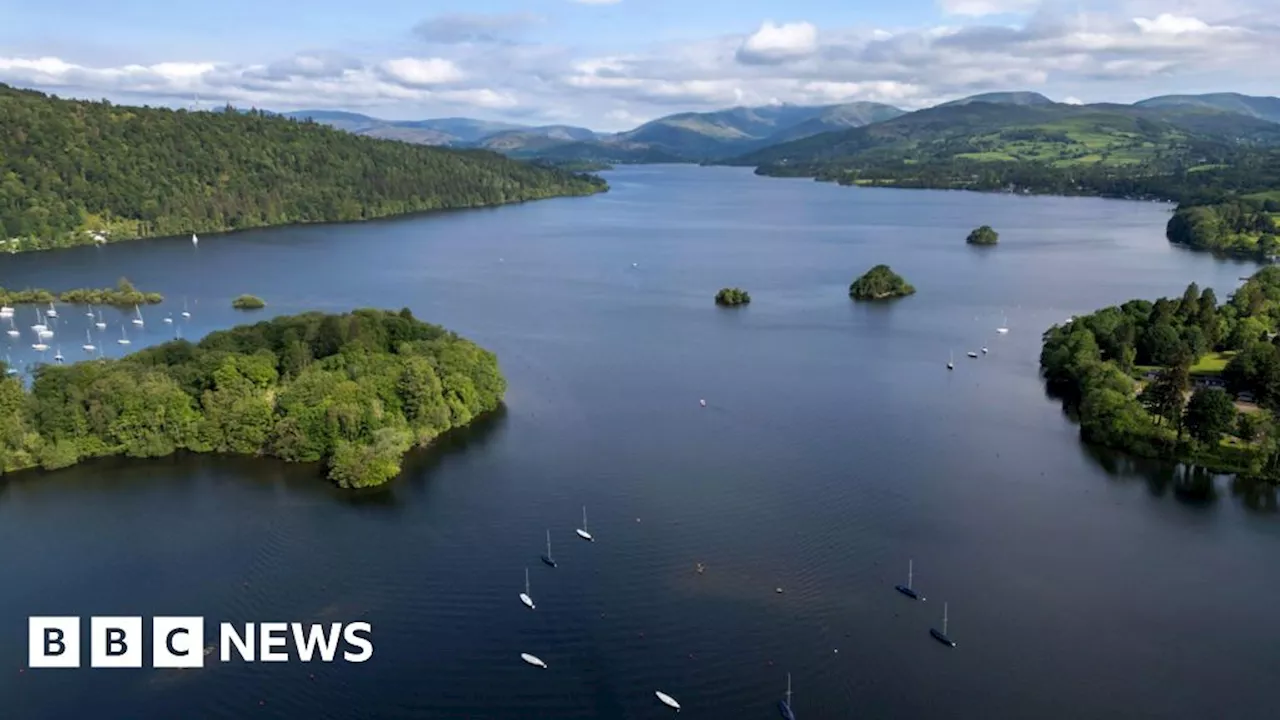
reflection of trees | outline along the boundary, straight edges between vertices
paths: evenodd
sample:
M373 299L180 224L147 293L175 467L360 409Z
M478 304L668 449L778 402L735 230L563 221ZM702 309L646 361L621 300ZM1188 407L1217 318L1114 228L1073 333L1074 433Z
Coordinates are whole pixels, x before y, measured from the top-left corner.
M1280 512L1280 486L1250 478L1236 477L1230 482L1230 491L1233 496L1240 500L1245 507L1252 511L1272 514Z

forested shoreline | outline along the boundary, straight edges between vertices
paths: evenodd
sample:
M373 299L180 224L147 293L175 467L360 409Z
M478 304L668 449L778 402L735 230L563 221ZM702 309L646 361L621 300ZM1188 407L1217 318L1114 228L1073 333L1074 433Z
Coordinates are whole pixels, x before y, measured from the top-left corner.
M136 305L163 303L163 297L160 293L139 291L125 278L120 278L115 288L81 288L55 293L46 289L31 289L13 290L0 287L0 303L10 306L29 304L51 304L57 302L72 304L101 305L120 307L132 307Z
M357 136L309 121L298 121L257 111L194 112L62 99L0 85L0 250L19 252L134 239L292 224L357 221L425 211L481 207L569 195L587 195L608 189L599 177L516 161L490 151L446 149Z
M362 309L340 315L312 312L214 332L195 344L179 339L117 359L94 359L67 365L38 365L28 389L17 376L0 380L0 473L7 474L38 467L49 470L104 456L161 457L181 450L271 456L294 462L323 462L330 480L345 488L380 485L398 474L403 453L499 407L506 386L494 354L442 328L419 321L406 308L397 313Z
M1213 290L1190 285L1180 299L1134 300L1059 324L1046 331L1039 363L1047 383L1077 415L1083 440L1140 456L1179 461L1221 472L1234 472L1280 482L1280 348L1277 331L1280 314L1280 267L1270 266L1256 273L1224 303L1219 304Z

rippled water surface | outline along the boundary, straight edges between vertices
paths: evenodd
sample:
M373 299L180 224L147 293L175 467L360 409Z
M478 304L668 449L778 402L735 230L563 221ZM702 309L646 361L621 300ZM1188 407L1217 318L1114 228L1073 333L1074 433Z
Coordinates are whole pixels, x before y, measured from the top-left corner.
M1222 481L1212 485L1089 450L1036 377L1040 332L1068 316L1130 298L1177 294L1193 279L1225 297L1253 267L1181 251L1162 239L1169 206L1111 201L845 188L716 168L645 167L611 171L608 195L356 225L285 228L232 235L0 257L0 286L63 288L111 285L120 275L167 296L139 332L114 310L98 343L117 355L122 323L136 347L173 336L195 337L244 319L228 306L237 293L264 296L270 313L406 306L497 351L510 385L505 411L408 459L404 476L382 492L355 496L331 489L309 468L248 459L181 457L145 463L110 461L0 482L0 716L18 718L667 718L653 691L674 695L688 718L770 718L791 674L800 718L1260 718L1272 714L1280 533L1272 494ZM27 615L200 615L224 621L370 621L375 654L366 664L231 664L195 670L25 670ZM888 263L920 289L916 296L883 306L850 303L847 284L873 264ZM52 346L76 360L89 322L82 308L63 308ZM711 298L724 285L750 290L750 307L719 310ZM981 223L1001 231L998 249L967 248L963 237ZM928 638L946 600L955 650ZM913 557L921 604L893 593ZM17 365L37 361L29 331L6 350ZM574 536L585 503L595 544ZM536 611L517 601L528 566ZM558 569L538 562L549 528ZM520 662L522 651L543 657L547 671ZM17 319L24 333L35 311L25 307Z

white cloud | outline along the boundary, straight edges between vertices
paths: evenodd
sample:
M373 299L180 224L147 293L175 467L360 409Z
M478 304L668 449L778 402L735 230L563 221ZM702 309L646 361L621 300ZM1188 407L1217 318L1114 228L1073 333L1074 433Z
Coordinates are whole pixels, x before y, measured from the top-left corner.
M454 82L463 79L462 71L450 60L438 58L399 58L382 62L377 68L391 79L405 85L422 87Z
M765 21L758 31L746 38L738 50L737 57L742 62L763 64L783 62L812 55L816 50L818 43L818 34L815 26L807 22L776 24L771 21Z
M938 0L938 4L945 14L952 15L978 17L993 15L1024 12L1033 8L1038 4L1038 0Z
M1061 101L1062 103L1072 105L1079 105L1084 104L1082 100L1074 96L1068 96Z
M622 0L571 0L575 3L589 5L608 5L620 3Z

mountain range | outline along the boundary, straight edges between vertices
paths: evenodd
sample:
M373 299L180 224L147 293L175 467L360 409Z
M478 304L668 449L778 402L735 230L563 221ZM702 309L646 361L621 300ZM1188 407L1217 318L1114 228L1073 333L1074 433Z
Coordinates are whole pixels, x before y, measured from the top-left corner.
M953 156L994 160L1042 159L1050 151L1061 161L1120 155L1132 163L1163 151L1170 142L1179 148L1206 138L1271 144L1280 128L1280 98L1223 93L1160 96L1129 104L1060 104L1041 94L1026 91L985 93L910 112L885 104L862 102L815 106L780 104L668 115L623 132L603 133L568 125L533 126L462 118L390 121L348 112L304 110L284 114L295 119L308 119L357 134L414 143L488 149L518 158L565 162L720 162L742 164L813 163L866 154L928 154L949 145ZM1010 135L1032 130L1071 141L1044 148L1029 140L1010 140Z

